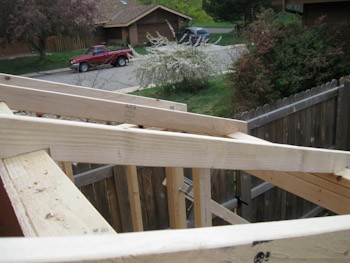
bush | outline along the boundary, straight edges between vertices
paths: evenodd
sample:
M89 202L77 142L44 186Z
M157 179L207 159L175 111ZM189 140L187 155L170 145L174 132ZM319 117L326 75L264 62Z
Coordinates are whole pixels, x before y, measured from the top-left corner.
M246 38L249 45L249 52L243 55L236 65L236 72L232 77L234 88L234 95L233 104L237 105L235 108L236 112L249 109L272 101L310 88L346 74L350 71L349 62L345 59L341 43L337 42L335 36L321 18L311 27L304 27L297 20L285 25L276 18L272 10L265 10L258 17L257 21L250 25Z
M150 55L143 56L136 69L136 75L142 87L143 86L154 85L163 87L167 93L173 90L191 92L195 92L205 87L211 74L214 74L216 70L216 61L199 48L191 47L183 49L181 48L166 52L156 51L152 50Z

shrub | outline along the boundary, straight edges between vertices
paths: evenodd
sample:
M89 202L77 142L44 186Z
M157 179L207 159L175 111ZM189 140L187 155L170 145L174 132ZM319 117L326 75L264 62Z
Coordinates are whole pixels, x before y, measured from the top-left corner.
M284 24L277 19L272 10L265 10L259 15L257 20L250 25L246 38L250 52L243 55L236 65L236 72L232 77L234 89L234 95L233 103L236 104L235 110L240 111L244 110L268 103L275 99L287 96L326 82L333 78L337 78L348 73L350 69L349 65L349 61L346 61L341 44L331 32L328 26L324 23L322 17L317 21L314 26L308 27L302 26L300 22L296 21L286 24Z
M209 78L209 76L215 72L217 68L215 59L211 57L199 48L192 47L184 48L176 48L176 44L171 51L163 52L158 49L151 51L150 55L143 56L136 69L136 76L142 86L147 86L153 84L157 86L161 86L168 92L174 90L190 92L195 92L205 87Z

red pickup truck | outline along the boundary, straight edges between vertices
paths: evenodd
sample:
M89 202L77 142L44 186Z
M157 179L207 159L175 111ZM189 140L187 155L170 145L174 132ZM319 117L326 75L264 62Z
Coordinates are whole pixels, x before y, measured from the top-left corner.
M132 54L132 50L128 48L122 49L115 51L109 51L105 45L97 45L91 47L87 50L85 54L78 56L69 59L69 67L80 72L87 72L90 67L103 64L110 64L114 66L125 66L129 59Z

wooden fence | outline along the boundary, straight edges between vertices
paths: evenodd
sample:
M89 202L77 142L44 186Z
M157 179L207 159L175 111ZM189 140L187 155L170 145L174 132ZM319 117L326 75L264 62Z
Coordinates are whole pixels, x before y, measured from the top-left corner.
M272 142L302 146L333 149L350 150L350 138L349 134L350 122L350 85L348 81L345 85L337 85L337 81L334 80L331 82L284 99L272 105L266 105L260 108L235 116L235 118L248 121L248 133L259 138ZM238 186L241 197L250 205L241 207L241 216L251 222L269 221L316 216L326 211L325 209L283 190L250 175L243 173Z
M88 37L78 37L74 38L68 37L60 37L52 36L47 39L47 52L53 52L71 50L75 50L88 48L89 46L94 45L101 44L105 39L94 37L96 38ZM14 42L3 47L0 47L0 56L4 57L11 56L21 55L26 54L32 52L32 50L29 43Z
M52 36L47 39L47 51L50 52L64 51L69 50L73 50L84 49L92 45L99 44L103 43L102 39L89 37L74 37L76 38L68 37L60 37Z

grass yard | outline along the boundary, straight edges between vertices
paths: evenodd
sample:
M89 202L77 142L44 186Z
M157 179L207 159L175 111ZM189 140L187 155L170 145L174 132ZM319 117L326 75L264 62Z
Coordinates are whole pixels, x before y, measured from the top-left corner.
M47 61L40 61L39 56L35 56L23 57L11 59L0 59L0 72L5 73L18 75L28 73L54 69L68 67L68 59L71 57L82 54L85 50L76 50L72 51L54 52L47 55Z
M220 45L224 46L231 45L240 44L244 43L242 39L238 37L236 37L234 33L224 33L222 34L211 34L211 39L210 43L215 43L215 42L220 36L222 37L219 43L217 44Z
M173 92L169 94L165 92L161 88L157 87L153 88L136 91L130 94L142 96L155 98L174 101L188 104L188 111L190 112L203 114L222 117L231 117L230 112L231 112L230 107L231 103L230 100L230 95L231 87L227 83L225 75L221 76L213 77L209 82L208 87L200 91L195 93Z
M234 24L236 23L224 22L206 21L204 22L196 22L191 25L192 26L196 27L213 28L232 28L236 25Z

